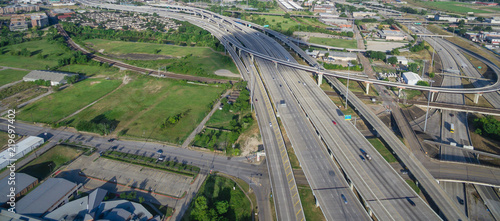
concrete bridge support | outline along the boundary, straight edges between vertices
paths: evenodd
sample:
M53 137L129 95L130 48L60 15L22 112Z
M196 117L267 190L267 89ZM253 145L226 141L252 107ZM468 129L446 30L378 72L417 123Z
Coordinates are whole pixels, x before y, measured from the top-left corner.
M366 82L366 94L368 95L369 94L370 84L371 83Z
M475 93L474 99L474 103L477 104L480 96L482 96L482 94L478 94L480 93L476 94Z
M402 94L402 88L399 88L398 94L398 98L401 98Z
M318 73L318 83L317 81L318 87L321 86L323 78L323 74L322 73Z
M251 54L250 53L252 62L254 62L254 56L255 55Z

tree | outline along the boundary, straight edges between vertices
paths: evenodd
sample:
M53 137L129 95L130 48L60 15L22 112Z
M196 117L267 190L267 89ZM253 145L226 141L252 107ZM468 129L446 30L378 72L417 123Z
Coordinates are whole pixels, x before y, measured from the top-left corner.
M329 53L325 53L324 58L328 58L330 54Z
M380 30L383 30L384 26L381 24L379 24L377 28Z
M400 53L400 51L396 48L392 50L391 50L390 54L391 52L391 55L399 55Z
M429 77L432 78L436 77L435 76L435 74L436 73L433 72L429 73Z
M414 73L418 72L418 64L414 63L410 63L408 67L408 70L412 72L416 72Z
M217 211L219 215L223 215L224 214L228 211L229 207L229 203L226 201L218 201L215 206L216 206Z
M284 16L284 18L290 18L290 14L288 13L287 12Z
M429 86L429 83L426 81L419 81L415 84L417 85L424 86Z
M393 57L388 58L387 62L391 64L393 64L393 65L398 63L398 59L397 58L393 56Z
M480 16L475 19L479 22L484 22L486 19L483 17Z
M195 220L201 221L210 220L209 218L208 209L207 200L204 196L200 196L196 198L193 209L191 212L191 218L193 218Z

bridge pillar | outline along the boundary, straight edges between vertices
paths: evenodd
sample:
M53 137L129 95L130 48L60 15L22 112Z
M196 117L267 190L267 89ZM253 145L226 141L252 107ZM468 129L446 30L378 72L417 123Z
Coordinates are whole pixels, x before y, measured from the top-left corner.
M370 207L366 208L368 209L368 213L370 217L373 216L373 212L371 208Z
M430 93L431 93L430 101L433 101L434 95L435 93L431 91Z
M250 53L252 62L254 62L254 56L255 55L251 54Z
M354 187L352 182L349 182L349 187L352 192Z
M480 93L476 94L475 93L474 99L474 103L477 104L480 96L482 96L482 94L478 94Z
M241 57L241 49L239 49L238 52L240 59Z
M366 83L366 94L368 95L369 94L370 84L371 83Z
M402 88L399 88L398 94L398 98L401 98L402 92Z
M318 86L321 86L323 78L323 74L322 73L318 73L318 83L317 81Z
M316 207L319 207L319 202L316 196L314 194L315 203Z
M276 69L278 64L277 63L277 62L274 62L275 66Z

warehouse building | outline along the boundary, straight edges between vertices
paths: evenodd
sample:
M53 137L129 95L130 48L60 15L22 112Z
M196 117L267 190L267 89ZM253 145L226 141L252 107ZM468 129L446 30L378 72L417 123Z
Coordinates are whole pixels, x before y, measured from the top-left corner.
M68 82L65 78L67 76L71 76L76 74L67 73L63 72L47 71L35 70L28 73L24 78L23 76L23 81L26 81L33 82L37 80L42 80L49 81L51 82L51 86L55 86L65 84Z
M340 61L350 61L357 60L357 56L356 53L346 52L330 51L329 54L328 58L329 60Z
M36 217L41 217L48 212L50 212L63 205L69 202L69 198L74 195L75 195L78 189L78 185L74 183L64 179L60 178L50 178L41 184L31 192L21 199L16 203L16 212L20 214Z
M422 81L422 78L417 74L413 72L405 72L401 75L403 75L403 78L406 84L411 85L416 85L418 81Z
M5 167L9 164L11 159L18 159L22 157L43 144L44 143L44 139L39 137L34 136L30 136L25 139L17 143L14 151L7 149L0 153L0 168L4 168ZM13 157L12 153L14 153Z
M23 173L16 173L15 178L15 185L14 198L17 199L21 196L25 194L38 184L38 179L27 174ZM10 201L11 196L8 196L11 192L10 188L14 186L9 184L9 180L10 176L8 176L0 180L0 205L4 205L6 202Z

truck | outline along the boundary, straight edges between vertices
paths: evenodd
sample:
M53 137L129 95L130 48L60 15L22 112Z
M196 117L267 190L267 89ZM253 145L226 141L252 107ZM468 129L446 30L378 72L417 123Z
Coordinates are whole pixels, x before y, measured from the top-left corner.
M370 161L372 159L370 155L363 149L360 149L360 150L364 157Z

